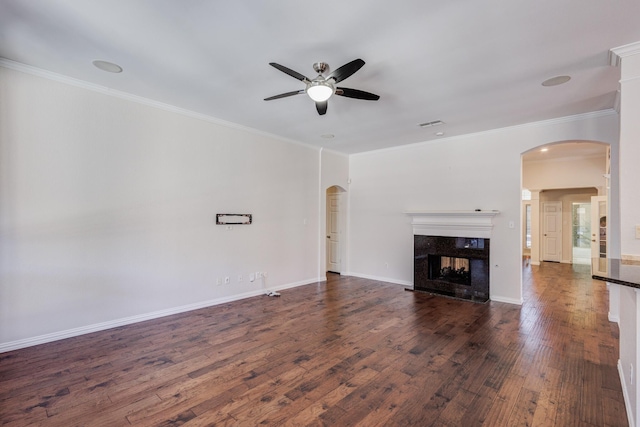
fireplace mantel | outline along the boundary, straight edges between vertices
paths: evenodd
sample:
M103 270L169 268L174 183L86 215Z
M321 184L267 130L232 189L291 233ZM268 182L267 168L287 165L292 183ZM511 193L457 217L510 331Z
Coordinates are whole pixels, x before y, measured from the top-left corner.
M493 225L492 218L500 213L496 210L466 211L445 211L425 210L423 211L410 211L404 213L412 217L413 235L420 235L431 236L464 237L490 238Z

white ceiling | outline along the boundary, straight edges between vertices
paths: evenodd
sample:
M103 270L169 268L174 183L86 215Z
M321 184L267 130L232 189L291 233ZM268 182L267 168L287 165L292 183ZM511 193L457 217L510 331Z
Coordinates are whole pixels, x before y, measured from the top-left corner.
M526 123L613 108L620 70L608 65L608 50L640 40L640 0L559 0L517 1L491 0L444 1L422 0L381 1L365 0L302 2L298 0L249 1L137 0L0 0L0 57L206 115L285 138L346 153L353 153L436 139L435 131L445 132L444 138ZM367 65L339 85L380 94L377 103L335 96L330 99L327 114L319 117L311 100L305 94L266 102L265 97L304 88L303 83L267 65L274 61L313 79L312 63L325 60L334 69L358 57ZM96 59L117 63L125 70L120 74L109 74L91 65ZM540 82L557 75L570 75L572 80L561 86L543 87ZM422 128L416 125L437 119L446 123L436 128ZM320 137L325 134L336 135L332 140Z

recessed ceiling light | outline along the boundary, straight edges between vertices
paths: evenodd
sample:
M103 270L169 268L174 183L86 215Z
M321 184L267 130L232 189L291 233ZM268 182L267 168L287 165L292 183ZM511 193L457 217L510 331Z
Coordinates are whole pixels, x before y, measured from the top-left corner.
M548 150L548 148L543 148L539 151L543 152L547 152Z
M436 132L435 135L438 136L442 136L446 133L442 132Z
M94 66L104 71L112 73L120 73L124 70L119 65L106 61L98 60L96 60L92 62Z
M335 137L335 135L333 134L325 134L321 135L322 138L327 139L331 139Z
M440 120L437 120L428 122L418 124L418 126L423 127L429 127L442 125L445 123Z
M572 77L565 75L563 76L558 76L550 78L542 82L542 85L546 87L555 86L563 84L569 81Z

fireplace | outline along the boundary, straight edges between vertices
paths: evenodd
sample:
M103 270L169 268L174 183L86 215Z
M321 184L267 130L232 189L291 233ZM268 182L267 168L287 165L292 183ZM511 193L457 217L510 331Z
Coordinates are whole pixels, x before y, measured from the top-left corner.
M499 212L475 210L477 211L426 211L406 212L413 217L414 251L414 290L479 302L487 302L490 297L490 239L492 227L492 218Z
M414 240L414 290L427 292L474 301L483 302L489 300L489 255L490 239L440 236L427 236L415 235Z

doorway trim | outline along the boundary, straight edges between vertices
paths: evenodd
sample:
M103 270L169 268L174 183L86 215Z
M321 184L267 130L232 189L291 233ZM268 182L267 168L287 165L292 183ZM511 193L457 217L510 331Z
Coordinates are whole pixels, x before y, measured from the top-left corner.
M338 185L329 186L325 191L325 232L323 237L325 241L324 250L325 255L324 272L329 272L341 274L346 271L346 228L347 218L345 205L346 203L346 190Z
M545 201L541 203L543 216L542 221L542 227L540 239L541 243L541 255L542 261L562 262L562 255L563 233L562 222L562 201Z

